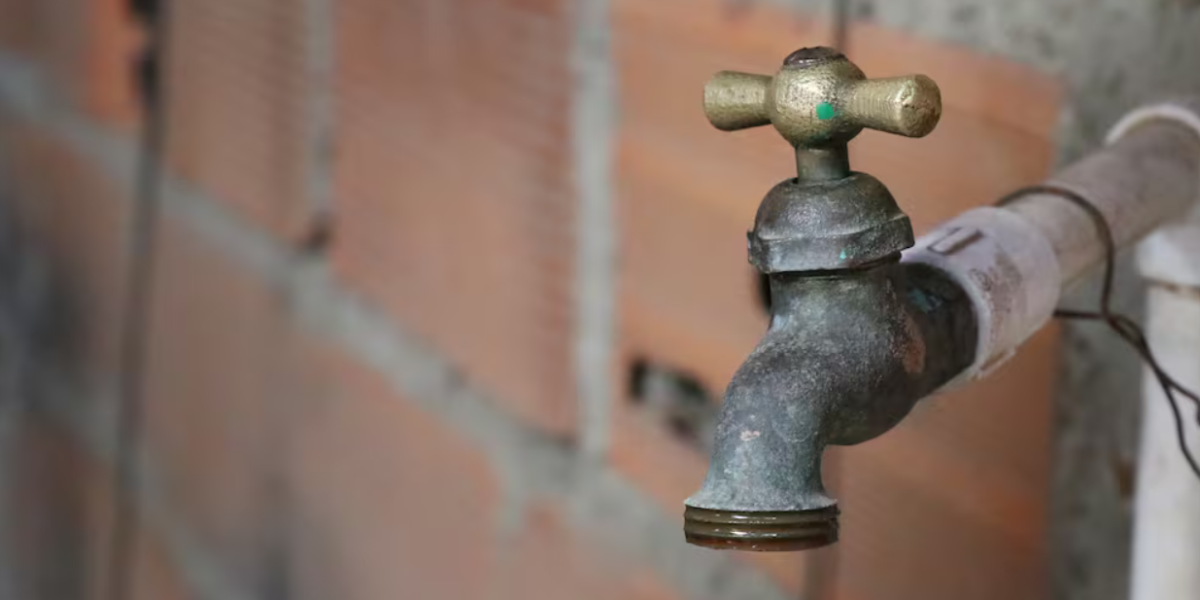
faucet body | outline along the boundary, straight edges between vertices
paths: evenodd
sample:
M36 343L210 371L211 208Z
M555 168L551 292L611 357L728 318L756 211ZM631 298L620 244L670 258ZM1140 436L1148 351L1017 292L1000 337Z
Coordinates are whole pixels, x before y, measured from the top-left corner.
M910 412L914 404L973 362L976 331L969 298L940 272L924 265L901 263L895 255L861 268L833 271L785 272L769 274L772 303L770 328L730 382L718 423L713 457L703 488L687 501L687 538L694 544L755 550L798 550L832 543L837 537L837 503L826 494L821 477L821 457L828 444L851 445L867 441L891 429Z
M821 455L828 444L854 445L884 433L907 415L915 403L973 361L976 329L968 297L936 268L900 263L900 252L915 243L911 223L884 184L869 175L850 171L847 144L865 125L913 137L931 132L940 114L940 95L934 82L922 76L870 81L841 54L826 47L793 52L774 78L733 73L718 74L706 89L706 111L717 128L733 129L770 123L795 147L797 176L775 186L761 202L748 242L750 262L769 277L772 309L769 330L729 383L717 428L713 456L703 488L686 501L685 534L691 544L754 550L795 550L825 545L837 540L837 507L821 482Z

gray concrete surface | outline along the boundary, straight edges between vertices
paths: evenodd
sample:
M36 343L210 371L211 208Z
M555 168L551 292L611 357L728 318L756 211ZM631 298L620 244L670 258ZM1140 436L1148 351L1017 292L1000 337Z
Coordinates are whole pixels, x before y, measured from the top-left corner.
M613 359L616 327L616 247L615 202L613 196L613 152L616 124L617 89L611 50L609 0L578 0L574 3L576 30L571 64L575 80L575 90L572 109L572 142L574 177L579 209L575 291L576 326L575 365L580 409L581 444L584 454L592 458L603 457L608 441L609 405L616 391L611 388L610 364Z

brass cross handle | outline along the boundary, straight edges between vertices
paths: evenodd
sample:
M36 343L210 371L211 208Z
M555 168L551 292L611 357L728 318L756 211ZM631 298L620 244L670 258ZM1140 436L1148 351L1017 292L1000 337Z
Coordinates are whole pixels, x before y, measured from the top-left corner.
M941 115L940 91L933 80L923 75L917 75L880 79L867 79L859 68L833 48L818 47L801 49L791 54L774 76L725 71L716 74L705 86L705 112L711 123L719 129L729 131L771 124L798 150L807 148L820 149L844 145L865 127L910 137L921 137L933 131Z

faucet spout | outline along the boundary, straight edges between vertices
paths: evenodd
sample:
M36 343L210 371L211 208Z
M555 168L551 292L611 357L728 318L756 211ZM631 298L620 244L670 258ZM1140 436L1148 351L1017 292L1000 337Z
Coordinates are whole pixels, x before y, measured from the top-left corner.
M729 384L717 427L714 454L702 489L686 501L685 532L688 542L711 547L753 550L801 550L836 542L838 506L822 484L821 459L827 445L854 445L883 434L906 416L916 402L973 362L976 333L970 303L959 287L931 267L899 263L895 255L854 270L771 273L772 316L768 331Z

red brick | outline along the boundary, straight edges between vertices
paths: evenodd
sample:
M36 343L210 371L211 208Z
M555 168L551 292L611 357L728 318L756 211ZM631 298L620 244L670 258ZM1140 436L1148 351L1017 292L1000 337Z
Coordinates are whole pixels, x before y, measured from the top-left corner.
M730 376L761 336L767 321L759 303L757 274L746 264L745 235L763 193L794 171L788 146L769 128L732 134L715 131L703 116L699 95L707 78L722 68L771 73L791 49L829 42L827 24L759 6L731 15L723 3L642 2L615 2L614 32L621 94L617 179L620 243L618 364L613 376L619 390L626 390L630 367L641 359L692 377L718 399ZM919 232L969 207L988 203L1006 190L1044 177L1052 160L1052 133L1060 90L1053 79L1005 61L871 27L855 25L848 54L873 78L923 71L941 83L947 111L938 130L923 141L866 132L851 145L852 166L880 177L893 191ZM909 450L910 465L894 460L865 471L844 500L847 514L866 499L856 496L869 482L895 476L913 480L921 464L934 472L969 478L962 486L947 486L924 501L970 504L986 489L997 493L965 514L982 519L979 506L1035 524L1017 533L1020 543L1008 544L1012 532L995 529L995 517L980 531L995 537L1005 560L1031 548L1043 525L1035 518L1044 508L1035 475L1045 468L1045 458L1013 450L1014 440L973 434L979 421L961 415L981 407L964 401L961 411L911 435L927 445L935 439L954 439L964 446L963 456L987 455L989 467L1024 485L1018 492L1002 493L953 461L933 462L929 451ZM671 510L679 510L683 499L698 487L707 460L626 398L620 398L613 415L612 460L619 470ZM1016 393L1047 407L1050 389L1041 367L1054 351L1052 332L1013 367L1015 375L986 382L970 393L1001 397ZM786 589L798 591L805 586L805 561L778 557L766 567ZM890 539L881 554L897 564L923 564L929 554ZM988 410L982 422L1009 422L1021 416L1046 424L1047 417L1007 403ZM852 560L839 567L834 583L871 578L871 570ZM851 533L848 520L835 553L854 552L869 530ZM843 453L847 475L856 468L855 449Z
M866 22L854 22L849 30L847 54L871 77L883 77L912 73L923 73L933 78L941 88L944 107L948 112L963 112L1004 127L1018 130L1043 141L1051 137L1057 124L1063 91L1061 82L1044 72L1000 57L980 53L961 46L933 41L901 31Z
M1054 136L1063 86L1052 77L1016 63L861 22L850 29L848 54L871 78L923 72L939 83L945 108L937 129L925 138L914 140L876 132L865 132L851 144L852 166L883 180L912 219L918 234L971 206L990 203L1009 190L1041 180L1047 175L1054 159Z
M308 130L311 78L308 63L309 34L304 1L246 0L237 3L185 0L172 3L172 51L167 80L171 104L168 161L177 174L232 207L237 213L287 240L301 239L314 229L320 208L308 185L309 165L316 151Z
M493 572L496 556L493 544L499 496L498 486L485 454L433 416L392 391L381 375L333 351L316 347L313 368L322 371L321 401L311 404L297 430L292 472L295 501L295 589L301 599L383 600L393 598L491 598L488 575Z
M80 450L74 439L58 425L44 418L31 415L23 418L15 425L19 429L5 458L8 465L4 485L6 497L4 555L15 562L5 568L12 576L15 598L61 598L84 597L101 582L103 559L107 549L112 497L108 472Z
M572 363L574 229L576 209L570 174L569 105L572 82L568 63L572 25L562 0L474 2L394 2L386 0L348 0L337 4L338 58L336 94L339 159L335 178L338 227L332 252L338 276L453 361L467 377L521 417L556 434L571 434L576 417Z
M296 433L292 469L296 539L293 587L305 598L339 598L347 600L380 600L397 597L516 600L551 598L666 600L678 597L643 568L605 549L603 542L565 524L560 506L538 501L525 511L517 531L503 530L499 521L500 484L484 451L437 417L408 401L380 374L333 348L312 340L312 371L320 373L319 399L310 404Z
M30 57L35 51L36 32L39 30L36 24L42 20L38 5L44 4L33 0L0 0L0 12L7 16L0 23L0 47L7 51Z
M0 148L4 209L13 217L21 234L24 253L29 260L40 260L47 270L50 297L41 304L47 312L43 317L52 323L51 349L69 370L79 375L86 384L110 380L115 375L125 277L125 230L129 205L126 187L90 163L62 138L8 113L0 113Z
M162 542L158 539L149 535L144 535L137 545L136 568L132 585L132 600L197 600L201 597L192 591L182 574L181 567L171 556Z
M129 0L74 0L86 2L88 12L87 49L82 58L82 85L86 88L84 92L84 106L90 114L109 124L122 128L137 125L141 116L141 105L138 96L136 62L145 42L144 28L128 10Z
M142 28L129 14L125 0L0 0L0 46L40 67L51 76L48 80L55 92L72 102L75 107L111 125L126 129L136 123L139 113L135 85L134 59L142 43Z
M6 572L16 576L13 593L22 598L100 598L108 582L113 501L112 472L88 452L76 437L51 418L29 414L18 421L19 429L8 457L8 478L4 482L5 495L13 504L6 504L5 530L8 534L0 543L6 547L5 556L17 562L6 567ZM166 549L157 531L140 518L135 524L133 598L139 600L189 600L193 598L180 575L179 567Z
M153 305L150 317L145 401L147 453L152 456L163 498L201 547L214 555L236 581L253 586L276 574L271 571L276 543L282 526L280 475L287 451L286 436L292 424L289 406L304 399L293 351L293 332L288 326L283 294L217 243L169 213L160 235Z
M989 379L925 401L903 425L887 435L858 447L836 450L840 474L837 489L843 512L836 581L836 597L855 598L1049 598L1046 498L1049 494L1052 393L1057 367L1057 331L1049 330L1040 333L1007 365Z

